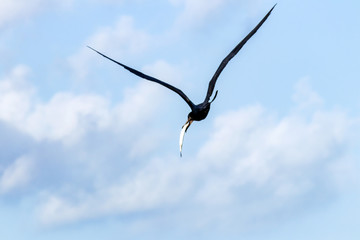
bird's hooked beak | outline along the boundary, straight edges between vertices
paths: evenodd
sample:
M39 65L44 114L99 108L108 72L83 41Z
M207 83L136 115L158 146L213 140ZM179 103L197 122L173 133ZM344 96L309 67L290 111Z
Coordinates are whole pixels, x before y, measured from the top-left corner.
M184 124L182 128L186 127L185 128L185 133L187 130L190 126L193 121L190 116L185 124Z
M182 157L182 147L185 133L193 121L191 118L192 117L189 117L186 123L182 126L182 130L181 130L179 142L180 150L180 157Z

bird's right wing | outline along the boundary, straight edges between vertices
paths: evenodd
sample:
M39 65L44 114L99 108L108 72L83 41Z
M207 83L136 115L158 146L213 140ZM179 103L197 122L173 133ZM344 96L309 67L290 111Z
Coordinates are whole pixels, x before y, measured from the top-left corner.
M209 83L207 94L205 98L205 102L208 102L213 92L215 85L216 82L219 76L228 63L240 50L246 43L256 32L262 25L267 19L276 5L276 3L265 16L251 32L233 49L223 60L216 71Z
M160 84L175 92L182 97L185 101L190 107L192 110L194 106L194 105L190 99L179 89L167 83L138 71L123 64L105 55L89 46L88 47L102 56L119 65L123 67L127 70L136 75L147 80L155 82Z

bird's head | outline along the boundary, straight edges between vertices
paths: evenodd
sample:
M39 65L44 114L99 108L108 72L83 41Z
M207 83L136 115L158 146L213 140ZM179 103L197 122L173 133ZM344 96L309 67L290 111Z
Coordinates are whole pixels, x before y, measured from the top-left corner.
M188 115L188 119L184 125L182 126L185 127L185 133L187 130L190 126L194 120L193 120L192 116L192 112L191 111Z

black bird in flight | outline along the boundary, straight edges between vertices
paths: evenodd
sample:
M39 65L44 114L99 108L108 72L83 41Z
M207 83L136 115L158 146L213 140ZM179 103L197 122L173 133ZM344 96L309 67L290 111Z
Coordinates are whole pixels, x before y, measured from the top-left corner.
M176 93L182 97L184 101L188 104L192 111L188 114L188 119L183 126L181 131L179 144L180 146L180 157L182 154L182 147L184 135L187 130L193 121L200 121L206 118L210 109L210 105L215 99L217 95L218 91L215 92L213 99L209 101L213 93L214 88L217 80L219 76L228 63L239 51L246 43L256 32L262 25L267 19L276 5L276 3L265 16L258 24L238 45L225 57L221 63L210 81L205 99L202 103L198 104L194 104L181 90L167 83L138 71L119 62L109 57L94 49L89 46L88 47L102 56L123 67L127 70L136 75L147 80L155 82L164 86L168 88Z

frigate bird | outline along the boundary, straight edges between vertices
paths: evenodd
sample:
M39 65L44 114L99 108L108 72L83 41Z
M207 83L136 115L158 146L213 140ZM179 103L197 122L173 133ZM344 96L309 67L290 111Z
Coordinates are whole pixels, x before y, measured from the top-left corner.
M171 85L156 78L152 77L132 68L125 65L109 57L89 46L88 47L102 56L121 66L132 73L138 76L147 80L155 82L164 86L178 94L188 104L192 111L188 114L188 118L186 122L183 126L181 131L179 143L180 149L180 156L182 156L182 148L184 135L187 130L193 121L200 121L206 118L210 109L210 105L215 99L217 95L218 91L216 91L214 97L210 102L210 99L213 93L216 82L219 76L228 63L239 51L245 44L257 31L267 19L276 5L276 3L265 16L245 38L225 57L217 69L215 73L209 83L207 93L205 98L203 102L199 104L195 104L179 89Z

